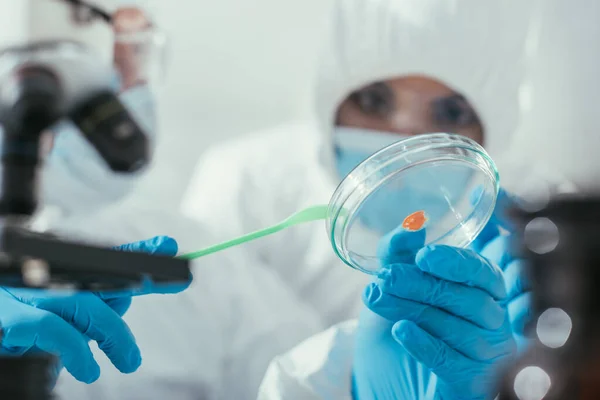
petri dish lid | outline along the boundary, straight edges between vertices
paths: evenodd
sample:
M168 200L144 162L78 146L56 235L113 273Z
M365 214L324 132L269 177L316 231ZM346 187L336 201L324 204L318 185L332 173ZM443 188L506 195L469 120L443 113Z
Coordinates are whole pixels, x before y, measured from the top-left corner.
M440 133L432 133L403 139L377 152L361 163L344 178L334 193L329 204L327 227L334 250L343 261L353 268L369 274L375 274L388 262L410 262L418 250L426 245L441 244L466 248L479 234L493 213L499 189L499 178L496 166L485 150L473 140L459 135Z

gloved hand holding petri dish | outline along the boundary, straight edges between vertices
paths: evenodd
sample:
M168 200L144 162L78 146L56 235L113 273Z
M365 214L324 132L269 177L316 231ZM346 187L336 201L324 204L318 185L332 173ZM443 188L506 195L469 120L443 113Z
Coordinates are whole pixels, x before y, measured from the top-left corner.
M499 190L499 177L495 163L481 146L471 139L456 134L432 133L403 139L377 152L362 162L345 177L335 191L328 206L313 206L299 212L279 224L181 257L190 259L199 257L261 237L300 223L324 219L333 248L340 259L353 268L369 274L376 274L383 264L378 253L378 248L387 235L395 233L400 229L411 231L425 230L425 246L435 244L447 245L461 248L466 247L475 239L492 216Z

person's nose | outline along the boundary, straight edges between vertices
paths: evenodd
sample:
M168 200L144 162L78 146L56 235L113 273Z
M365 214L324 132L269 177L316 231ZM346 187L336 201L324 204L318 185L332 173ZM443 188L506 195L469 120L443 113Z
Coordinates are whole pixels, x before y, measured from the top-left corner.
M391 124L396 132L411 135L418 135L428 133L432 133L430 125L422 113L417 110L413 111L408 110L396 112L391 118Z

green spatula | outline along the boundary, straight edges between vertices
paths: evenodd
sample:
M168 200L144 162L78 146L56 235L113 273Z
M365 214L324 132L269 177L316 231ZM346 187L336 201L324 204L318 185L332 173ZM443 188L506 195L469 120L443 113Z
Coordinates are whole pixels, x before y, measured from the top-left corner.
M178 258L190 260L202 257L231 247L250 241L269 235L299 224L326 219L328 215L328 205L318 205L309 207L294 214L277 224L267 228L244 235L237 238L208 247L202 250L178 256Z

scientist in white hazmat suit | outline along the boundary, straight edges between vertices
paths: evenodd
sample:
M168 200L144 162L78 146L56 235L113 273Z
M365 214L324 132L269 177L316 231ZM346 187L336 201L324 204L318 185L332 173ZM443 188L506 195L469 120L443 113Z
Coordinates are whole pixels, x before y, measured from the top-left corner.
M502 171L511 171L501 159L509 159L508 149L519 122L519 95L524 78L526 57L525 39L529 28L529 15L533 8L516 2L495 7L472 2L458 4L430 2L339 1L330 46L325 53L317 87L317 123L284 127L216 148L202 160L183 208L186 214L224 228L224 237L247 232L276 221L307 205L327 202L337 183L362 158L397 139L393 134L417 134L440 130L461 133L483 143L493 157L500 161ZM384 398L364 396L379 386L396 387L408 398L417 398L424 393L435 393L438 386L406 352L401 363L414 381L391 384L367 377L360 382L352 380L352 355L361 362L377 361L356 357L353 345L355 322L322 335L320 347L305 345L274 363L268 373L261 396L277 398L349 398L352 384L356 398ZM294 229L271 239L247 246L248 253L258 254L296 290L299 300L307 302L329 323L356 313L355 293L361 290L363 277L344 270L329 248L328 238L320 226ZM490 389L494 374L489 370L475 372L464 367L464 374L446 384L445 395L473 380L480 384L473 392L481 394ZM521 333L528 310L528 293L511 292L509 310L516 334ZM479 249L488 261L499 262L507 250L497 248L503 240L494 240ZM507 358L513 352L512 332L506 327L501 342L492 344ZM509 292L520 278L518 260L505 263ZM545 189L563 181L542 171L538 176L527 181ZM508 179L509 187L530 190L524 179ZM488 337L461 330L462 335L485 342ZM229 180L217 180L213 171L225 171ZM272 164L275 155L284 155L275 169ZM361 347L368 347L369 335L363 335ZM390 350L391 365L398 362ZM466 296L458 302L475 302ZM319 369L325 361L333 366ZM304 360L315 369L304 368ZM500 273L495 282L504 282ZM388 366L383 356L379 364ZM382 371L372 367L375 376ZM524 14L515 17L517 8ZM445 102L448 108L438 107Z
M481 142L499 165L501 172L512 165L508 160L510 144L519 122L519 98L525 63L524 20L513 14L512 3L504 7L450 2L434 12L437 3L428 1L422 4L409 1L339 0L332 16L331 36L323 50L315 88L315 119L282 126L214 147L202 155L182 205L183 214L208 224L220 239L226 239L276 223L306 206L327 203L343 176L368 155L408 135L440 131L459 133ZM256 257L279 274L297 296L317 313L329 325L357 315L361 303L357 295L368 280L365 276L349 269L333 254L328 235L321 223L291 228L274 236L243 245L242 252ZM512 179L508 172L501 182L511 191L532 188L531 179ZM515 21L515 28L507 29L508 19Z
M272 364L261 387L260 399L356 399L421 398L433 399L470 398L494 398L494 374L487 376L474 360L486 353L503 358L504 343L483 334L477 338L467 334L445 318L447 334L436 329L431 317L446 318L436 310L426 310L402 301L386 302L386 295L371 284L365 294L365 302L371 310L378 308L378 314L394 321L394 312L389 312L391 303L397 307L395 312L401 314L412 307L419 316L400 317L398 323L386 325L392 332L379 330L379 322L366 312L358 321L346 322L308 340L292 351L276 359ZM553 150L537 156L515 146L511 161L518 165L528 165L528 171L505 168L501 171L520 174L515 177L509 175L509 182L517 187L519 179L525 180L547 195L559 192L599 188L595 168L583 168L558 147L564 127L569 126L569 137L577 143L596 140L596 136L588 127L593 123L586 112L599 92L582 83L595 74L579 76L572 71L581 69L593 71L590 65L598 65L600 58L584 50L577 58L564 57L565 52L575 55L571 48L579 49L577 37L588 36L595 23L589 8L582 8L578 18L566 22L558 2L530 2L528 10L521 4L512 5L532 22L528 29L528 47L524 55L527 62L525 77L527 97L522 120L526 121L517 142L522 145L527 143ZM525 288L526 284L515 270L520 260L507 260L503 237L495 237L487 243L475 243L481 255L503 269L504 281L508 292L521 285ZM444 24L442 4L438 4L429 22L452 40L451 32L462 29L477 19L477 14L461 14L471 21L446 19L451 26ZM501 23L503 12L485 4L500 26L490 22L487 33L511 36L502 27L511 17ZM402 12L393 17L390 7L376 26L390 26L392 20L402 21L406 16L406 10L399 6ZM509 312L525 308L526 293L514 297L508 305ZM561 73L546 81L540 78L550 62ZM548 167L540 167L539 175L532 177L534 168L555 161L554 169L560 171L561 177ZM508 61L496 60L509 72L518 59L517 55ZM587 167L593 158L589 150L578 154L584 157ZM492 233L498 220L494 219L483 233ZM495 42L482 33L484 42L493 48ZM496 344L496 353L485 346L486 341ZM532 194L535 201L544 200L536 192ZM573 102L564 109L565 96ZM563 28L570 33L564 37L559 33ZM556 35L561 35L560 46L556 46ZM581 57L589 61L579 67Z

